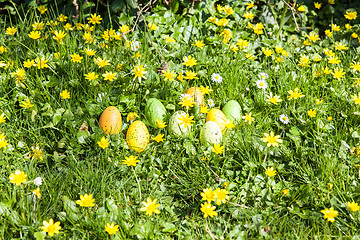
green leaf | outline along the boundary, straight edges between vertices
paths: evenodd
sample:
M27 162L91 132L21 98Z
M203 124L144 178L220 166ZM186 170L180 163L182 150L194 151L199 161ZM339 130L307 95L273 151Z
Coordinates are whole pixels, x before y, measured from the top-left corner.
M114 212L117 213L118 211L118 207L115 202L114 199L107 199L106 204L107 208L110 212Z
M171 233L176 231L177 229L177 228L174 224L167 222L161 225L165 228L161 231L166 232L171 232Z
M54 126L58 125L56 124L59 123L62 117L62 114L66 111L62 108L58 109L57 109L55 114L53 115L53 119L52 119Z
M46 232L42 232L44 231L40 232L35 232L34 235L35 239L36 237L36 240L44 240L46 236Z

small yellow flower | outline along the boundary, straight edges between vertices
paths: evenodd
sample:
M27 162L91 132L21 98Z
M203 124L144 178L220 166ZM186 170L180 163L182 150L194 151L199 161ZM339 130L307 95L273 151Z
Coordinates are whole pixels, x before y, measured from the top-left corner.
M276 95L273 96L271 91L270 94L266 96L267 98L268 99L264 100L275 105L279 105L277 104L283 100L281 99L280 98L280 97Z
M246 115L241 118L245 120L246 123L247 121L250 126L254 120L254 119L251 115L251 111L250 113L246 113L244 114Z
M48 221L50 222L44 221L43 222L43 226L41 227L42 231L46 232L51 237L55 234L59 234L59 230L61 230L60 221L59 221L55 223L54 222L52 218Z
M180 125L182 125L183 124L186 129L188 126L192 126L192 124L191 123L195 121L191 120L195 117L193 116L189 117L189 116L188 112L185 116L185 114L182 114L180 118L177 119L180 120L179 126Z
M200 108L200 112L203 113L208 113L209 111L208 107L206 106L201 106Z
M69 56L73 59L71 59L72 62L76 62L81 63L81 60L84 58L80 56L80 55L76 53L72 55Z
M331 222L334 222L336 216L338 216L338 211L334 210L334 208L332 207L329 209L320 210L322 211L320 212L324 214L324 219L326 219Z
M301 91L300 93L298 88L295 88L294 91L290 90L288 92L290 95L286 98L288 98L288 100L294 99L295 100L299 98L306 96L304 95L303 95Z
M20 106L24 108L30 108L34 106L35 105L31 104L30 99L28 98L25 100L20 102Z
M137 162L141 161L137 159L139 157L135 156L132 155L128 157L125 157L125 160L122 161L122 164L126 164L128 166L136 166L137 164Z
M42 5L38 7L37 6L37 10L41 13L39 14L44 14L47 10L46 5Z
M156 121L156 125L159 126L157 127L161 129L166 127L167 126L165 121L164 123L162 120L157 119Z
M6 30L5 34L8 35L13 35L17 32L17 28L15 27L8 27Z
M308 115L311 117L315 117L317 112L317 110L315 109L311 109L307 111Z
M285 189L280 192L284 195L282 196L286 196L289 192L289 189Z
M181 64L186 66L188 67L189 65L190 67L196 65L197 65L197 60L195 59L190 55L188 57L184 56L186 57L183 57L183 61L185 61Z
M36 40L40 38L41 37L41 33L38 31L33 31L29 33L28 36L33 39Z
M11 183L13 183L17 185L18 186L22 185L21 184L26 182L27 181L26 179L27 175L22 171L18 170L16 170L15 173L11 173L9 177Z
M4 113L0 115L0 124L6 122L6 118L4 114Z
M359 207L358 203L352 202L347 202L347 204L350 210L354 212L358 211L359 209L360 211L360 205Z
M61 98L64 99L69 99L70 97L70 91L69 93L67 89L66 89L64 90L60 93Z
M41 198L40 188L38 187L37 189L31 190L32 194L36 196L37 198Z
M265 172L266 175L271 178L272 177L276 175L277 174L273 167L268 167Z
M104 137L106 136L103 136L100 141L97 142L98 145L103 149L107 148L109 146L109 142L107 138Z
M270 134L266 133L264 133L265 138L262 138L262 141L267 143L267 147L271 147L271 146L275 147L279 147L279 143L282 143L283 142L281 138L280 140L280 135L276 135L276 137L272 131L271 130Z
M91 14L91 16L86 20L90 21L88 22L94 25L96 24L100 24L102 19L103 18L99 15L96 15L96 12L95 14Z
M214 211L216 208L216 206L212 206L211 203L206 202L202 204L201 205L201 209L200 209L204 214L204 218L207 218L209 215L212 219L213 216L217 216L219 214L215 211Z
M95 199L93 199L93 195L91 194L86 194L84 195L80 195L80 200L76 200L76 204L80 205L82 207L91 207L95 206L95 202L94 204Z
M156 209L160 206L160 204L156 204L157 200L158 199L151 200L151 198L147 198L147 202L143 202L141 203L145 206L139 210L142 211L146 211L146 215L147 215L151 216L153 212L154 213L160 214L160 210Z
M162 137L164 137L164 134L159 134L155 137L153 137L153 140L157 142L160 142L166 140Z
M306 10L304 5L301 5L298 9L299 12L304 12Z
M213 144L215 145L210 147L210 148L213 152L217 154L221 154L224 150L224 146L220 146L220 144Z
M214 191L213 191L211 187L209 188L203 189L203 192L199 194L202 196L202 200L206 201L210 203L211 201L215 201L216 196Z
M119 225L114 225L113 221L110 225L108 222L105 226L105 229L106 231L109 235L116 234L117 231L119 231Z
M195 44L192 44L192 45L197 47L201 49L204 47L202 46L206 46L205 45L203 41L195 40Z
M85 74L85 79L89 80L91 80L89 81L94 80L98 78L98 76L95 72L91 72L87 74Z
M130 112L127 116L127 122L135 120L137 118L138 118L140 117L136 114L138 113L132 112Z
M150 22L148 24L149 29L153 31L157 30L158 29L156 25Z
M116 77L117 73L114 73L110 71L107 71L103 74L102 75L104 78L104 80L114 81L112 80L116 79Z
M318 2L314 2L314 5L316 9L320 9L322 5L322 4Z
M344 16L346 19L351 20L355 20L357 17L357 12L356 11L352 12L348 12L348 10Z

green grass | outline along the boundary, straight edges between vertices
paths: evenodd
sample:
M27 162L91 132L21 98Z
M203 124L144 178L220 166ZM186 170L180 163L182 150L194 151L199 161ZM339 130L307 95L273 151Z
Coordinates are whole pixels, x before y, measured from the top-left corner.
M306 47L303 43L310 31L293 32L294 24L291 18L286 21L279 38L274 38L279 30L259 17L264 9L257 8L246 10L245 3L233 3L234 15L226 16L204 2L197 5L193 14L188 13L181 17L159 6L145 20L157 24L158 30L148 33L142 16L133 33L126 34L127 40L141 42L139 50L141 57L137 59L122 37L107 42L101 35L111 24L117 33L120 25L133 26L136 19L113 16L94 28L95 43L86 43L83 30L66 31L62 22L55 26L45 25L41 32L41 40L34 40L28 37L34 22L55 20L59 14L50 8L43 16L34 8L18 15L15 21L3 15L0 42L8 51L0 54L0 60L7 64L0 71L0 113L7 118L0 127L9 145L0 149L0 239L45 239L45 233L39 228L51 218L62 227L54 239L305 239L358 238L359 212L351 212L346 202L359 202L359 154L351 154L350 148L359 146L359 107L351 97L359 92L355 82L359 76L359 70L354 70L349 63L358 62L359 40L351 38L351 34L359 29L358 20L351 21L353 28L346 31L344 24L348 22L345 18L336 16L333 21L343 30L333 33L332 39L322 33L329 23L320 23L324 17L308 12L300 13L309 17L302 24L318 24L321 39ZM159 99L167 109L166 122L175 111L183 110L179 104L180 95L186 90L187 81L165 82L157 70L163 61L158 51L164 56L170 70L178 74L190 69L198 74L198 79L189 81L189 86L208 86L214 91L204 97L206 101L211 98L220 109L230 100L235 100L241 105L241 116L251 112L255 120L251 125L241 119L235 123L235 128L226 131L221 146L225 146L225 151L218 155L202 145L199 139L200 129L205 124L206 115L190 108L189 112L194 118L191 134L184 138L176 138L166 129L156 129L147 124L151 139L161 132L166 140L159 143L151 140L145 151L138 154L127 146L126 133L130 123L125 119L129 112L136 112L141 120L147 123L144 111L147 100L154 97ZM216 205L217 216L205 218L200 209L204 202L200 194L209 187L227 189L230 199L224 204ZM101 113L109 106L116 106L122 113L123 127L119 135L105 135L98 122ZM211 16L219 18L227 17L230 21L226 29L231 29L233 38L229 43L224 43L220 32L225 28L206 21ZM249 21L242 17L245 11L256 14L253 24L263 21L265 34L257 35L247 25ZM148 197L156 199L161 213L148 216L141 209ZM272 131L283 140L279 147L267 147L262 138ZM27 181L19 186L10 182L9 176L18 169L27 174ZM22 62L43 57L47 60L48 68L24 67ZM96 205L90 208L79 206L76 202L83 194L92 194ZM139 64L144 65L147 73L140 84L131 71ZM334 222L328 222L320 211L332 207L339 212ZM337 65L329 64L324 51L328 47L342 61ZM327 65L332 72L341 67L346 73L340 80L322 72ZM74 28L76 22L86 24L89 13L81 8L80 18L67 20ZM37 177L42 177L41 198L35 198L31 191L37 188L32 181ZM255 85L261 71L267 74L267 90L260 89ZM230 48L239 39L247 39L250 45L233 53ZM277 44L290 54L281 62L275 61ZM306 96L295 100L287 100L288 91L297 88ZM54 40L52 30L64 30L67 34L61 45ZM120 228L114 237L105 232L105 224L114 222ZM122 160L131 155L138 156L139 162L135 167L122 164ZM94 57L110 59L110 65L100 69L93 61ZM190 68L183 65L183 57L190 55L199 62ZM106 71L116 72L118 77L112 82L104 81L102 75ZM22 84L16 83L15 71L25 68L26 72ZM109 147L102 149L96 144L104 135L111 141ZM270 92L283 100L276 105L265 101ZM345 40L348 50L336 51L333 43ZM299 67L301 55L311 58L309 66ZM76 52L84 57L80 63L73 63L70 56ZM219 73L223 78L222 84L211 81L212 73ZM91 81L86 80L84 74L95 71L99 78ZM264 173L268 167L274 167L278 174L270 178ZM274 50L273 56L267 58L261 50L263 46ZM15 36L4 35L8 26L17 27ZM62 99L59 94L67 88L71 95L70 99ZM27 97L34 106L28 109L20 106ZM97 51L95 56L85 56L85 47ZM280 114L286 114L291 122L284 124L279 119ZM194 46L195 40L203 40L206 45L201 49ZM40 148L42 157L31 157L36 147ZM317 109L316 117L312 118L306 112L311 109ZM176 43L165 43L166 36L174 37ZM315 52L322 56L322 61L313 62ZM247 52L255 56L255 60L247 59ZM87 131L78 130L85 123L88 127ZM282 192L285 188L290 190L286 197ZM315 99L322 99L323 103L316 105ZM275 3L274 8L283 9L281 5ZM339 4L339 11L344 10L345 5ZM60 60L53 55L60 52ZM333 6L324 4L326 10Z

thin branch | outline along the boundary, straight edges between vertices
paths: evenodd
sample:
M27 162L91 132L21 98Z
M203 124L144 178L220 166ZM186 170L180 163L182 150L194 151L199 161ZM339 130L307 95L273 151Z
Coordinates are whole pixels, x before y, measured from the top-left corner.
M309 27L299 27L295 16L296 9L295 8L296 4L296 0L293 5L294 6L292 6L284 0L282 0L287 6L290 10L291 10L292 14L296 27L297 31L300 31L300 29L312 29Z

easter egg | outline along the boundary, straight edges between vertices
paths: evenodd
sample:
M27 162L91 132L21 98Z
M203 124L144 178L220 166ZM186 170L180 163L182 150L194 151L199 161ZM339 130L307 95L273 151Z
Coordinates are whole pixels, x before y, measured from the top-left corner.
M202 127L200 131L200 142L206 147L210 146L211 145L219 144L222 140L222 134L221 130L219 126L216 122L212 121L207 121Z
M150 124L152 127L157 128L157 124L156 123L157 119L161 120L165 120L164 119L166 115L166 109L162 103L157 99L156 98L152 98L148 100L146 105L145 108L145 115L147 120Z
M179 137L181 137L188 136L191 131L191 126L189 126L189 125L185 128L184 124L179 125L182 121L178 119L182 117L182 116L186 116L186 113L183 111L178 111L174 113L169 120L168 127L169 132L174 136Z
M206 119L206 123L208 121L212 121L216 122L219 126L222 132L225 128L225 126L228 120L224 113L221 110L214 108L208 112Z
M129 127L127 131L126 137L126 141L129 148L134 150L139 153L145 150L149 142L149 132L146 126L142 121L138 120L132 123Z
M231 100L227 102L223 108L222 111L228 119L233 121L234 122L240 122L241 118L241 108L238 102L234 100Z
M103 131L107 134L119 134L122 126L122 119L121 114L117 107L113 106L110 106L106 108L101 115L99 120L99 124Z
M199 88L195 87L193 87L189 88L186 92L186 94L189 94L192 98L193 96L194 101L196 105L201 107L202 106L204 105L204 95Z

